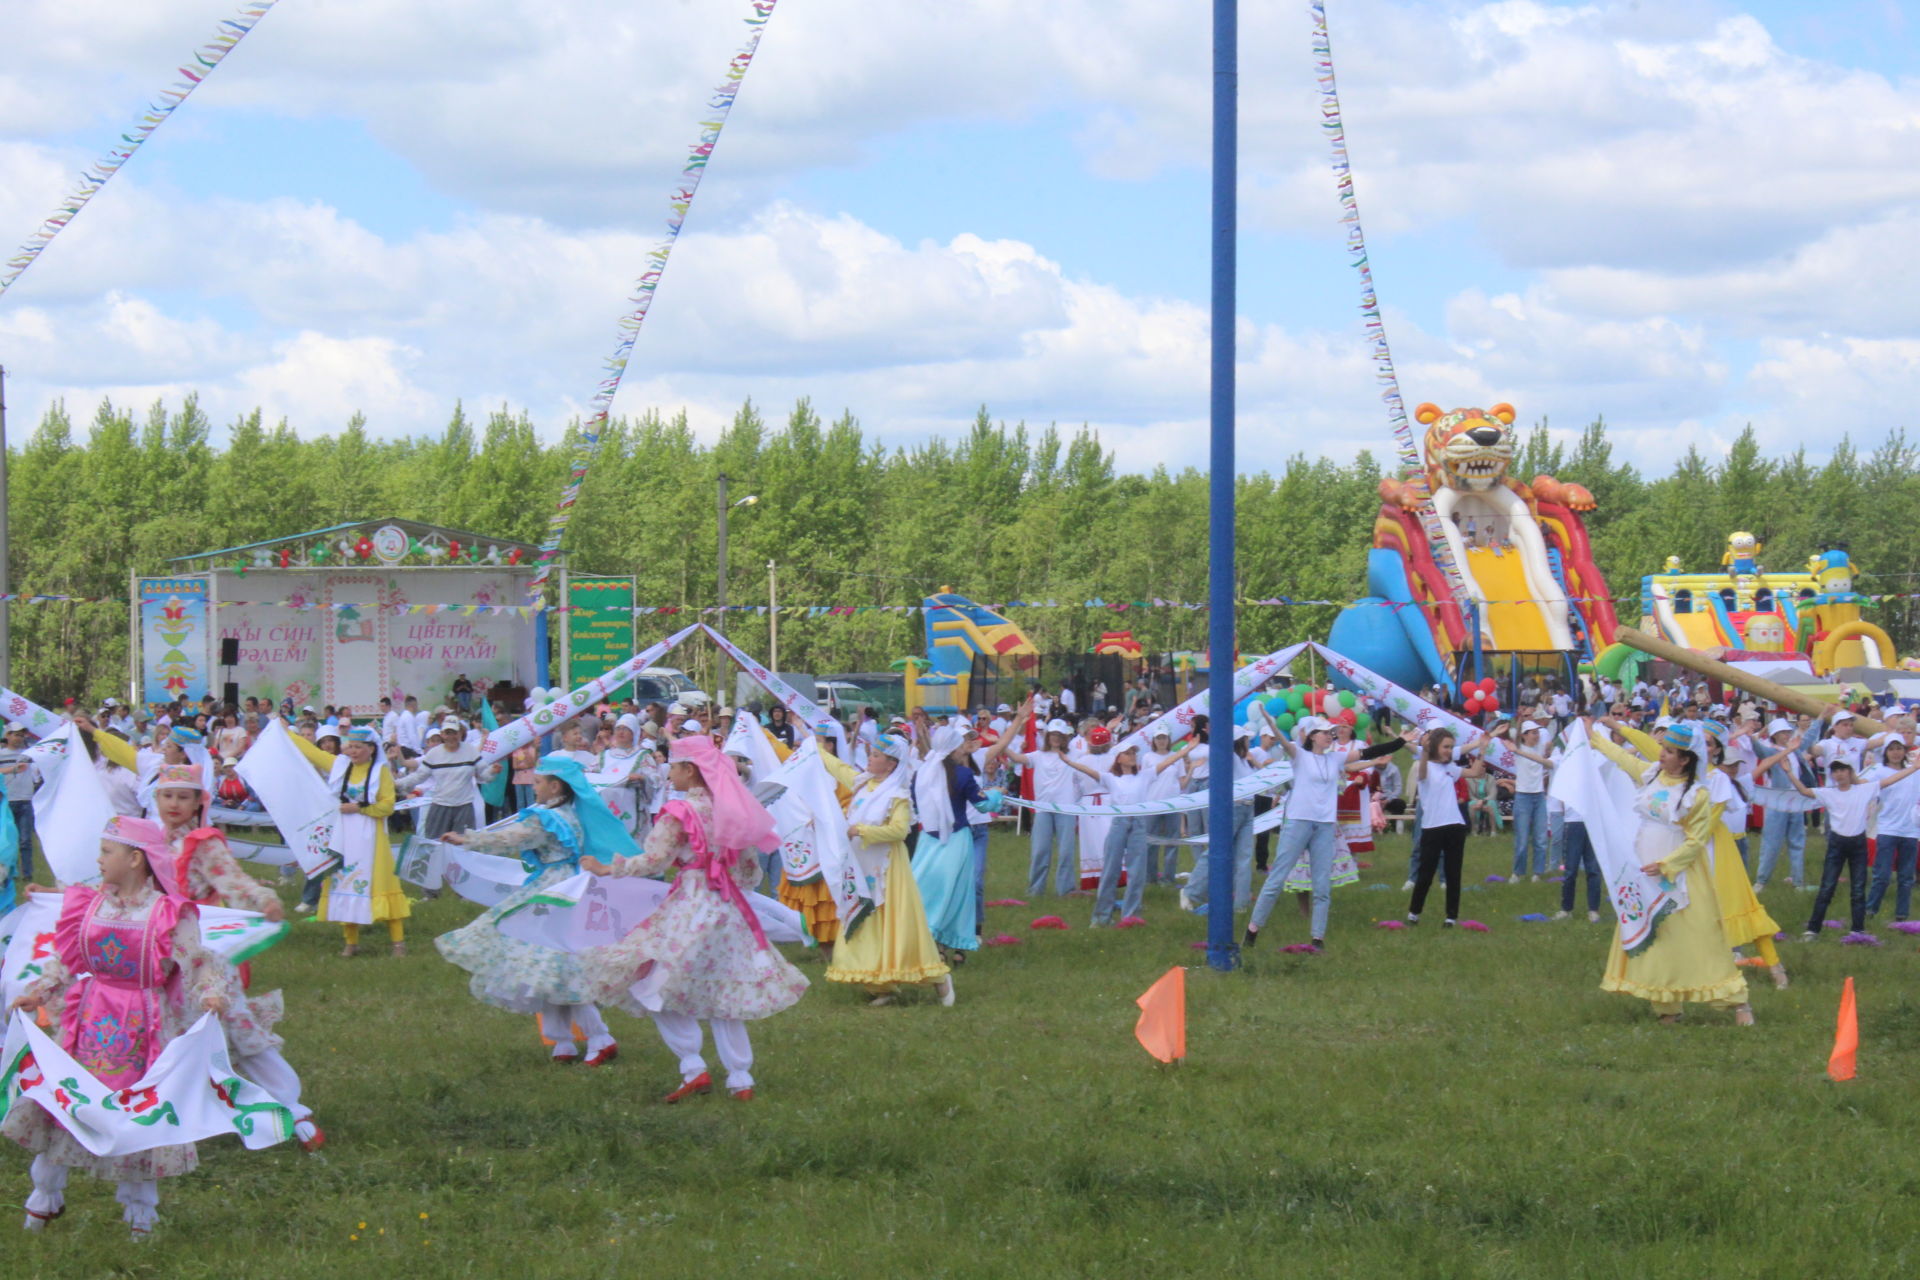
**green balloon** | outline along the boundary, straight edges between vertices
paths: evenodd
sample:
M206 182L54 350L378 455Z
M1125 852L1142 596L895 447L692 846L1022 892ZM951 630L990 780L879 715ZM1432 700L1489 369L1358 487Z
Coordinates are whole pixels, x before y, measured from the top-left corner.
M1340 706L1344 708L1351 708L1355 706L1357 701L1354 694L1349 691L1342 691L1337 694L1337 701Z
M1291 733L1297 722L1296 716L1290 712L1276 716L1275 720L1276 726L1282 733Z
M1305 709L1306 703L1305 691L1298 687L1292 687L1285 691L1285 696L1289 705L1297 712Z

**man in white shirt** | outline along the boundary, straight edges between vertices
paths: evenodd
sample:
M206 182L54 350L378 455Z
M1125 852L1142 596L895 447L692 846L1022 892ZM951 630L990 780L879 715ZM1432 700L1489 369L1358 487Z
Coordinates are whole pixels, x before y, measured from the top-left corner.
M1853 722L1855 718L1853 712L1842 709L1835 711L1831 717L1831 733L1817 742L1810 755L1830 771L1837 762L1845 761L1857 777L1862 768L1868 740L1859 736Z
M4 749L0 749L0 775L5 776L7 797L17 830L18 842L18 880L23 884L33 879L32 843L34 828L33 794L40 780L36 765L25 754L29 741L29 731L25 723L15 722L6 726Z
M997 737L1002 737L1006 734L1010 721L1008 717L1012 714L1012 709L1007 703L1001 703L996 706L993 717L989 722L989 726Z
M1070 716L1077 712L1077 696L1069 685L1063 681L1058 696L1058 703L1063 713Z
M465 723L449 715L440 726L439 743L423 753L416 768L395 781L402 794L424 786L428 803L420 834L427 840L440 840L446 833L474 830L479 807L476 783L488 780L498 771L498 764L479 767L479 743L467 736Z

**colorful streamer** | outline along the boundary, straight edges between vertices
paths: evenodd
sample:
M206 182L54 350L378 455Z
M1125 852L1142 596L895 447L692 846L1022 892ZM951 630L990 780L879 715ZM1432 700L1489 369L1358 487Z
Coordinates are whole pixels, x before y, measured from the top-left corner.
M1447 578L1455 602L1466 608L1472 600L1463 576L1450 551L1430 495L1424 462L1406 413L1374 285L1358 207L1337 88L1324 0L1309 0L1313 19L1313 46L1322 105L1322 126L1328 137L1342 212L1341 221L1348 226L1347 247L1360 277L1364 327L1398 453L1409 480L1424 496L1419 513L1436 561Z
M670 198L666 235L647 256L647 267L637 282L631 302L634 309L619 322L620 334L592 402L592 412L581 430L565 487L537 555L537 569L528 584L528 602L540 602L588 470L598 450L612 404L620 386L632 351L690 207L777 0L752 0L752 15L745 20L751 34L730 62L725 79L709 101L713 117L700 123L701 136L691 149L678 186Z
M1377 699L1398 716L1409 721L1422 733L1444 727L1454 733L1458 750L1481 736L1481 729L1465 719L1424 699L1318 642L1312 645L1327 662L1329 668L1364 693ZM1478 751L1495 767L1511 774L1515 770L1516 759L1511 744L1503 739L1491 738Z
M222 20L212 41L200 47L192 56L193 65L177 69L183 81L162 92L138 119L131 132L120 135L121 144L83 173L77 186L56 211L46 219L0 272L0 296L5 292L115 174L259 22L279 0L255 0L240 11L237 17Z

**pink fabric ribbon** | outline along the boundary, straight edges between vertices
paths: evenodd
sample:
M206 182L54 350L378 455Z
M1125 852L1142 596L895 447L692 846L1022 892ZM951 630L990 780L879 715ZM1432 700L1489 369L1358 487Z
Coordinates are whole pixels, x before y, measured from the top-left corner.
M734 904L752 932L757 949L765 950L768 944L761 923L731 873L739 858L740 850L724 850L716 854L709 846L705 829L697 813L686 802L675 800L663 805L662 816L672 816L680 823L695 857L687 866L688 870L705 875L708 884L721 898Z

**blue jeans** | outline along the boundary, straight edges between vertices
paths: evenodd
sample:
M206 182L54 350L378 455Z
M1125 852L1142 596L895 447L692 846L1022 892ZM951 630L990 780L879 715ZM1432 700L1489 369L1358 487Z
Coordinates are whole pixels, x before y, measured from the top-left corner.
M1877 913L1896 870L1898 874L1895 919L1902 922L1909 918L1913 886L1915 881L1917 856L1920 852L1920 838L1882 835L1877 838L1877 853L1866 910L1870 916Z
M1056 845L1058 851L1054 871L1054 894L1064 895L1077 884L1077 817L1036 810L1031 833L1031 854L1028 890L1030 896L1039 896L1045 893L1049 860L1055 856Z
M1764 816L1758 872L1755 878L1756 885L1762 886L1769 882L1784 843L1789 856L1790 878L1797 885L1805 885L1804 866L1807 816L1805 812L1784 812L1769 807Z
M1599 909L1602 893L1601 872L1585 824L1581 822L1568 821L1561 824L1564 841L1564 878L1562 884L1561 911L1572 912L1575 900L1577 875L1583 868L1586 876L1587 909L1591 912Z
M17 828L18 844L19 879L23 883L32 879L34 873L33 856L34 813L31 801L8 801Z
M1328 923L1331 869L1336 854L1335 823L1289 819L1280 827L1269 872L1253 909L1249 924L1256 930L1264 927L1282 893L1285 881L1303 856L1308 858L1312 881L1312 893L1310 937L1324 940Z
M1517 877L1528 872L1528 850L1532 851L1532 875L1544 875L1548 866L1548 841L1547 798L1544 792L1516 792L1512 799L1514 847L1512 876Z
M1186 813L1187 825L1186 834L1190 836L1206 834L1209 812L1207 805ZM1188 783L1184 789L1184 794L1205 794L1209 788L1209 781L1205 779L1197 779Z
M1230 855L1233 859L1233 906L1235 911L1244 910L1251 899L1253 836L1252 827L1253 815L1251 803L1234 804L1232 826L1227 843ZM1195 863L1186 885L1186 896L1195 905L1206 904L1210 895L1210 862L1213 851L1213 839L1206 844L1195 846Z
M1099 882L1091 921L1096 927L1112 923L1116 914L1116 897L1123 870L1127 881L1124 898L1119 905L1118 916L1137 916L1141 908L1145 884L1148 854L1148 823L1152 820L1145 817L1123 817L1114 819L1109 829L1104 850L1105 861Z
M985 884L987 868L987 856L990 828L988 824L978 823L971 826L975 867L977 920L983 929L985 917Z
M1157 844L1149 842L1147 876L1150 883L1172 885L1176 883L1175 877L1178 871L1181 846L1174 844ZM1180 834L1180 818L1176 815L1164 815L1147 819L1147 831L1150 840L1179 838Z

